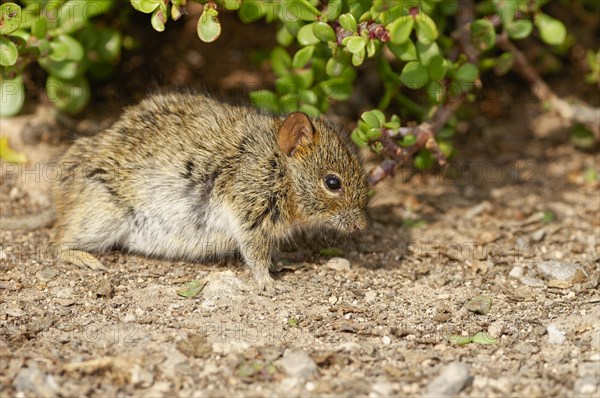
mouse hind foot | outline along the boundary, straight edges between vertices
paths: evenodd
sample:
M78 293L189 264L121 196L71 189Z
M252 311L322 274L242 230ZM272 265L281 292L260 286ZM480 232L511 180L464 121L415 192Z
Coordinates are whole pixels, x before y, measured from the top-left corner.
M102 262L90 253L82 250L70 249L60 249L56 254L57 260L73 264L81 268L88 268L94 270L99 270L106 271L107 269Z

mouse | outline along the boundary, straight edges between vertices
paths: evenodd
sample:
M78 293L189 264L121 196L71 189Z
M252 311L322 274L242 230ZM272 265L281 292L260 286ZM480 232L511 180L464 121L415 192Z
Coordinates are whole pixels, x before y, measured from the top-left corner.
M115 250L122 250L154 258L192 261L239 252L259 290L274 293L275 284L269 272L272 254L281 242L304 230L327 229L341 233L352 233L366 228L369 187L367 177L355 147L341 128L328 120L312 118L300 111L284 115L273 115L248 106L227 104L204 94L188 93L158 93L126 109L113 126L93 136L78 138L58 162L60 175L53 187L53 208L36 217L40 224L47 225L52 219L56 254L59 260L94 269L106 269L94 254ZM30 227L36 223L35 216L25 217L21 224Z

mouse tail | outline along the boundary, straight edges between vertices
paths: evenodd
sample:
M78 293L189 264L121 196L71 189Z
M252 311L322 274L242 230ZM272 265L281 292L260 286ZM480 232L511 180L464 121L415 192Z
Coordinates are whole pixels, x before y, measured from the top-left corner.
M56 214L53 208L48 208L38 213L22 215L20 216L0 216L0 230L20 230L29 231L47 227L53 224L56 218Z

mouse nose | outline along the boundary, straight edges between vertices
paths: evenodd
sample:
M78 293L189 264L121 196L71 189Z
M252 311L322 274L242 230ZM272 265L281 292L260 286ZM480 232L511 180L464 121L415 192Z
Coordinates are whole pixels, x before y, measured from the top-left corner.
M363 230L367 227L367 220L365 215L362 214L361 213L351 225L350 230L351 228L351 231L355 232Z

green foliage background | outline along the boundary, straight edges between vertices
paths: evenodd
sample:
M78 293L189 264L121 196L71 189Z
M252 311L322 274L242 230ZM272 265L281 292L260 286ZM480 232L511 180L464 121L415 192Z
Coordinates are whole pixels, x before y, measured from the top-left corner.
M384 133L402 147L415 144L415 136L401 128L403 114L395 114L400 107L410 110L412 118L419 122L428 120L439 107L459 98L473 99L473 89L481 84L480 75L490 70L501 76L512 69L513 53L500 51L496 45L497 35L507 35L510 40L519 41L533 35L557 54L564 54L575 41L561 21L544 12L548 0L490 0L476 1L468 33L470 44L477 52L475 57L467 55L456 34L456 21L464 11L459 0L333 0L328 2L315 0L230 0L198 1L204 7L196 25L199 39L209 43L217 40L221 32L219 12L235 11L243 22L250 23L263 19L278 26L276 36L278 46L270 51L271 66L278 77L274 89L251 92L251 100L259 107L277 113L299 110L316 117L327 111L333 101L347 101L357 80L357 69L370 59L369 67L374 68L385 89L376 109L363 113L351 136L358 146L368 146L374 151L382 151L381 137ZM170 20L186 17L186 7L191 0L130 0L130 4L108 0L21 0L19 4L7 2L0 7L0 55L2 108L0 115L7 116L18 113L25 99L22 74L28 65L35 62L48 73L45 87L48 98L62 111L76 113L85 108L90 98L89 79L101 79L111 75L126 44L121 31L96 23L97 17L117 8L131 8L149 15L152 28L162 32ZM451 119L438 135L440 149L447 157L453 153L451 140L457 120ZM586 80L597 85L600 52L589 49L587 59L591 71ZM434 160L428 150L421 150L414 161L417 167L428 167ZM599 2L592 0L577 0L591 13L600 11ZM416 90L421 91L416 102L410 94Z

